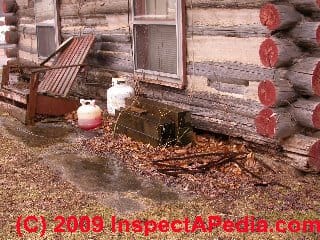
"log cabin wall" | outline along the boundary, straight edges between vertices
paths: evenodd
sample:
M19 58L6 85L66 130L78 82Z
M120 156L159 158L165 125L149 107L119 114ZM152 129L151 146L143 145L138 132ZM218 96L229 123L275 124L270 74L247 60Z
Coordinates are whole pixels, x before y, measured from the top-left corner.
M244 1L232 0L186 0L187 6L186 18L187 46L187 84L186 89L182 90L153 84L139 83L140 91L148 97L157 100L190 110L192 114L194 127L235 137L239 137L266 150L284 148L286 160L290 163L305 169L310 161L310 151L320 161L318 151L320 147L317 131L309 128L301 130L299 124L291 126L291 115L281 109L271 109L271 116L279 113L287 128L284 126L286 138L289 128L291 134L299 128L298 134L294 135L288 140L266 137L258 131L255 122L264 107L259 98L259 86L267 86L274 84L264 80L273 80L279 76L281 81L275 85L284 90L287 94L272 104L282 106L284 102L293 103L296 99L296 92L283 84L287 79L282 72L289 69L282 69L277 66L266 66L261 58L261 48L267 37L276 33L261 24L260 17L260 10L267 3L281 1L251 0ZM70 36L86 34L92 34L97 35L95 45L88 58L88 62L91 66L87 74L83 75L74 88L75 95L105 98L106 89L110 86L111 76L126 75L132 78L133 74L133 66L131 29L130 2L126 0L113 1L109 0L59 0L60 29L62 40ZM20 59L37 61L37 54L34 17L34 0L17 0L19 7L19 24L18 29L20 34L19 51ZM288 28L292 29L301 19L310 18L317 22L320 9L315 0L292 0L283 2L289 6L285 12L292 13L292 8L299 12L299 16L295 15L293 22L285 22L276 32ZM289 61L284 60L286 67L305 54L310 55L310 50L301 53L297 50ZM290 41L290 33L282 41ZM300 150L305 146L312 151ZM270 111L265 109L267 116Z
M36 23L35 18L35 13L34 4L35 0L17 0L18 10L17 14L19 19L18 28L19 35L18 52L19 60L26 62L38 63L41 61L38 59L37 48Z
M95 44L86 61L92 66L88 72L79 79L73 89L75 95L85 96L106 99L106 91L111 85L111 78L115 76L124 75L132 75L133 71L133 65L131 39L128 17L129 11L127 0L112 1L106 0L97 1L93 0L86 1L68 0L60 0L60 7L61 29L62 38L66 39L70 36L86 34L94 34L96 38Z

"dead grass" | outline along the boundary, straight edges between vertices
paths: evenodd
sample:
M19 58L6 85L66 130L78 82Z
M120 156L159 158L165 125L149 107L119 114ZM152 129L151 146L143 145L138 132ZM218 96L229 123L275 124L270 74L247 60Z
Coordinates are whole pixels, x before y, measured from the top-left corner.
M15 223L18 216L23 215L42 215L51 222L45 239L146 239L142 234L111 234L110 229L110 219L113 214L118 214L112 209L99 203L95 198L80 191L69 183L62 181L60 177L41 164L38 159L39 149L28 148L22 143L0 133L0 140L1 144L0 153L0 239L18 239L15 230ZM320 219L320 212L320 182L318 176L293 176L282 170L281 183L290 186L290 189L277 186L258 187L253 185L244 186L226 191L217 192L214 198L208 199L201 197L189 202L178 202L153 208L142 212L118 216L122 218L137 219L168 220L190 218L197 216L219 215L227 219L239 219L247 215L252 215L258 218L265 218L272 224L279 219L289 220L294 219ZM53 219L58 215L68 216L73 215L78 216L87 215L92 216L101 215L106 221L105 233L100 234L53 234ZM319 239L319 236L312 234L296 234L290 233L283 235L274 233L262 234L250 234L224 233L220 230L213 233L176 234L172 233L155 233L148 239L288 239ZM225 178L222 174L218 174L214 180L221 189ZM24 239L40 239L38 235L32 234Z

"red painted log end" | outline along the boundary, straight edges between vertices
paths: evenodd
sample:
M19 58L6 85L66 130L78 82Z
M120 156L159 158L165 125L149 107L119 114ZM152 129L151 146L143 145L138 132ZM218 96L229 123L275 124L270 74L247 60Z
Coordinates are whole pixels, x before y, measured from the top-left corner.
M320 140L319 140L312 146L309 152L309 158L308 165L312 168L317 171L320 171Z
M315 95L320 96L320 62L318 62L313 73L312 82L312 87Z
M18 32L14 31L6 31L5 34L5 39L6 43L11 44L17 44L19 40L19 36Z
M258 87L258 94L260 101L264 106L268 107L272 107L276 104L277 100L277 96L276 89L272 81L268 80L264 80L266 81L261 82Z
M316 40L319 46L320 44L320 23L316 31Z
M315 128L320 129L320 102L316 107L313 112L312 119L313 124Z
M260 20L261 24L265 26L270 30L276 30L280 25L280 14L278 10L275 6L274 4L268 3L270 4L266 4L261 8L260 13Z
M6 16L5 19L5 25L9 26L12 25L16 25L18 20L17 21L17 17L15 16Z
M258 135L259 134L266 137L270 138L274 138L276 133L277 121L272 110L273 109L266 108L268 109L263 109L257 116L255 119L255 124Z
M262 42L262 43L259 50L260 59L262 64L267 67L275 67L276 63L277 64L279 57L279 51L277 45L273 39L269 38Z
M17 4L15 0L3 0L2 3L2 11L5 13L16 12L18 8Z

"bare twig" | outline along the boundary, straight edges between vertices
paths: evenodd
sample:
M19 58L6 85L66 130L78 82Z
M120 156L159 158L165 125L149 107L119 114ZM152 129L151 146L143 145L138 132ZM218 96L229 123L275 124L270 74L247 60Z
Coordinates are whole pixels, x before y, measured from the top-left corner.
M171 157L159 160L156 160L152 162L155 164L162 162L177 160L177 161L189 159L196 158L212 156L226 156L227 154L231 154L237 156L242 155L245 153L227 152L210 152L206 153L199 153L182 156Z
M212 168L221 166L237 160L242 160L247 158L236 153L232 153L230 154L224 153L225 155L220 158L220 159L215 161L211 161L206 164L202 165L199 166L194 169L187 168L176 165L172 165L163 163L164 162L152 162L159 167L163 167L164 168L160 168L156 170L162 173L173 176L177 176L180 174L191 174L204 173L208 171Z

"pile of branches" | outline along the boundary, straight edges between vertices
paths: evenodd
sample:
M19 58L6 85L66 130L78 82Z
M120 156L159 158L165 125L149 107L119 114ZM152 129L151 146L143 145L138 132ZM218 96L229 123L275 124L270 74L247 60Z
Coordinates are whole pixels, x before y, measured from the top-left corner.
M165 174L173 176L177 176L180 174L190 174L205 173L214 167L216 168L221 167L227 164L231 163L235 163L243 168L244 168L244 161L246 161L248 157L248 153L228 152L210 152L208 153L199 153L182 156L172 157L153 161L153 163L156 167L158 172Z

